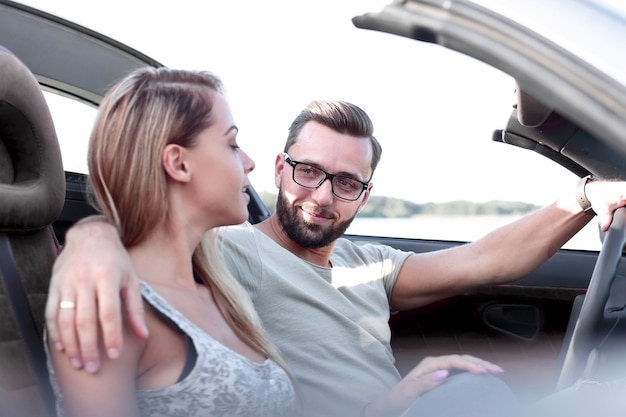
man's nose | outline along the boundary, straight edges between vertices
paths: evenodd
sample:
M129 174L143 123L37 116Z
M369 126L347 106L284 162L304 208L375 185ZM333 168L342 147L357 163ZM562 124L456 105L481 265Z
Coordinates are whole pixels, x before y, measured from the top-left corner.
M335 196L332 191L332 181L330 177L327 177L321 185L317 188L313 190L312 196L318 204L318 205L322 206L329 205L333 200Z

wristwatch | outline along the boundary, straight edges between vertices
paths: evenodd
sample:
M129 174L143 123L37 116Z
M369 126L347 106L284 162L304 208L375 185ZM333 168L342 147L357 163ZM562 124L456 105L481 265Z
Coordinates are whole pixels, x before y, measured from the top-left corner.
M584 212L594 216L597 214L593 210L591 202L587 199L585 191L585 187L588 182L596 179L593 175L587 175L579 180L576 189L576 196L578 203Z

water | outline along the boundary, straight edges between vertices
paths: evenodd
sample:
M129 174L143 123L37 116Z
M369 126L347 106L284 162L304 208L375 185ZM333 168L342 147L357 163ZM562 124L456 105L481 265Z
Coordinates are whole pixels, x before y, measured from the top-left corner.
M520 216L417 216L409 218L361 218L357 216L347 232L351 234L408 238L461 241L474 241L495 229L516 220ZM599 250L601 245L596 221L592 221L568 242L562 247L568 249Z

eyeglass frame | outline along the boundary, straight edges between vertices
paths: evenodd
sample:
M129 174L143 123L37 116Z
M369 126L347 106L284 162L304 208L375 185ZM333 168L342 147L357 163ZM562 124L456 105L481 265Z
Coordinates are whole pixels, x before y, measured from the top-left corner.
M332 174L317 166L310 163L293 160L285 151L283 154L285 162L292 167L292 180L298 185L304 188L311 189L317 189L323 185L325 181L330 179L332 193L338 198L345 201L357 201L369 187L371 185L371 181L365 182L349 176L336 174ZM309 186L303 185L296 180L295 175L295 169L298 164L310 166L322 172L324 176L317 186ZM337 194L334 189L334 180L336 177L349 179L360 183L363 187L357 196L353 199L348 199Z

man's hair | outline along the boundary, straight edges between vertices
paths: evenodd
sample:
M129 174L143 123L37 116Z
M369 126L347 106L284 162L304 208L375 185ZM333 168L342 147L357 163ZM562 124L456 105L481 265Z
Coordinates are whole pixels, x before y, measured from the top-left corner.
M382 149L380 144L373 134L374 129L373 124L367 113L357 106L351 103L343 101L317 100L311 102L295 119L290 126L288 138L284 148L284 152L288 152L289 148L295 143L304 125L310 121L314 121L339 133L357 137L362 137L369 138L372 148L372 159L370 164L372 173L373 174L380 160Z

